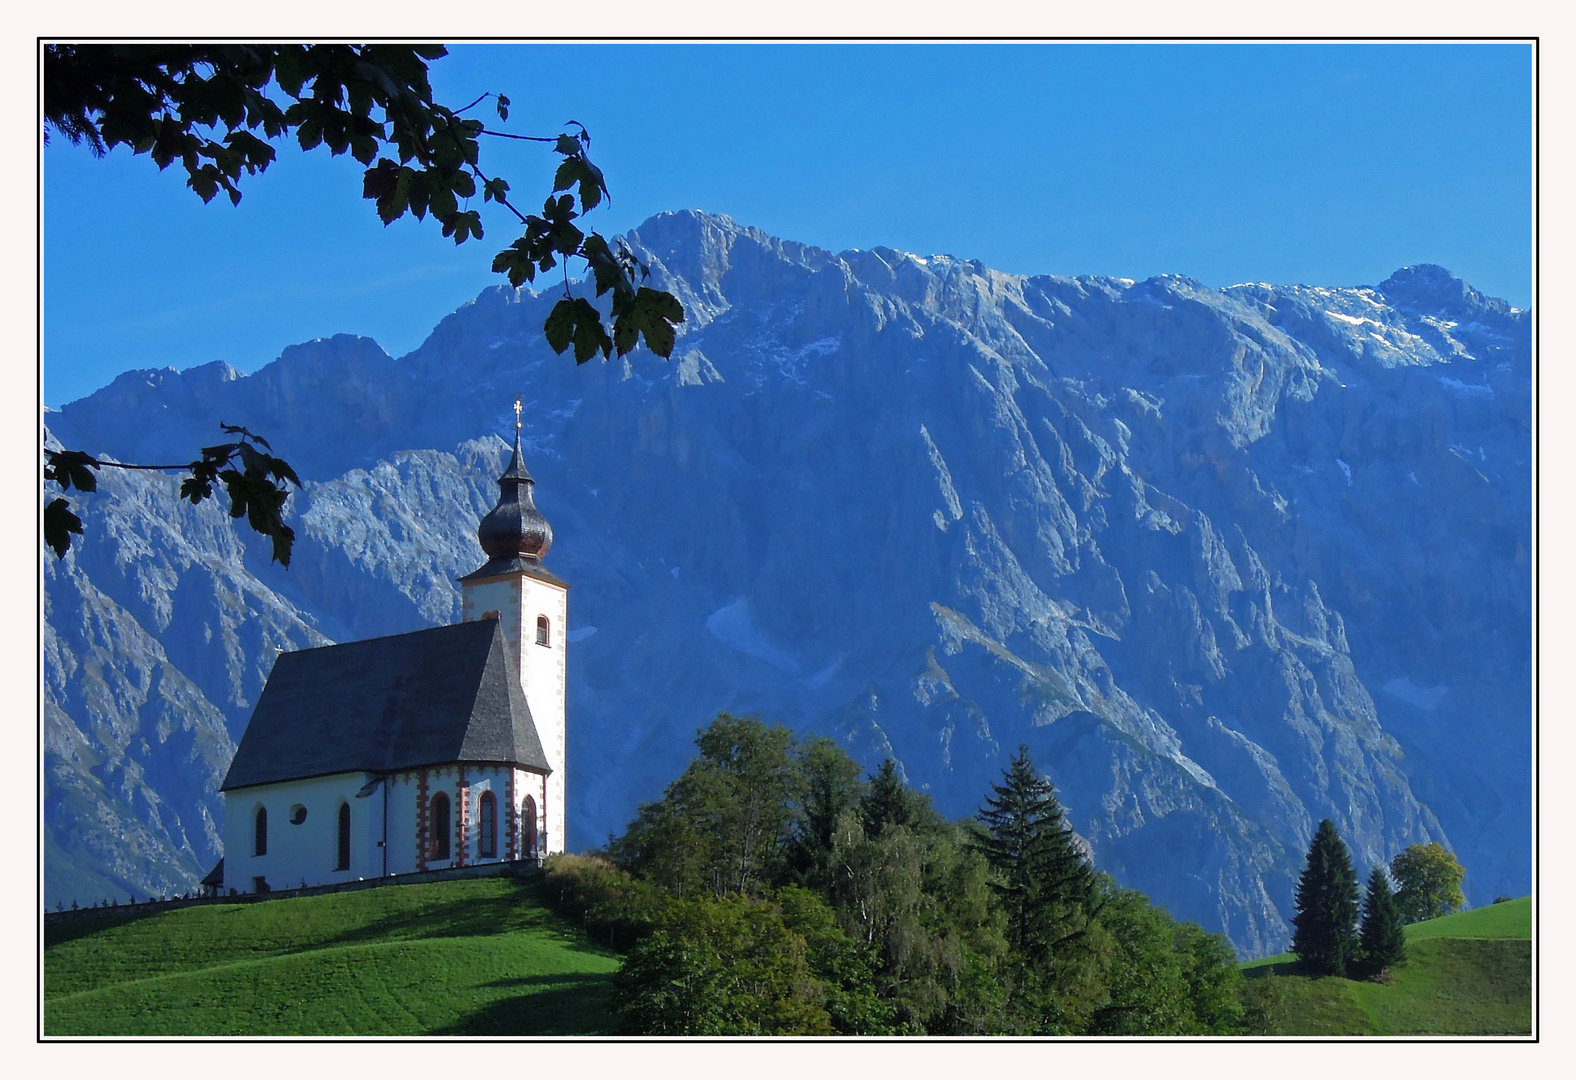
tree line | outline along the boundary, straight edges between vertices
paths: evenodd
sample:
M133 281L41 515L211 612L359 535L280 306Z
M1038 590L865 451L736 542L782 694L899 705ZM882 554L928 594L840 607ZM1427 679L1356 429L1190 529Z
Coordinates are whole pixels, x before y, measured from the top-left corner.
M546 877L549 899L600 939L626 952L612 999L624 1032L639 1034L921 1034L1106 1035L1235 1033L1250 1021L1234 952L1223 937L1173 917L1096 869L1086 847L1071 829L1053 788L1021 746L973 820L945 821L925 795L909 788L890 759L870 776L830 738L797 738L789 729L723 713L697 735L698 756L602 853L549 859Z

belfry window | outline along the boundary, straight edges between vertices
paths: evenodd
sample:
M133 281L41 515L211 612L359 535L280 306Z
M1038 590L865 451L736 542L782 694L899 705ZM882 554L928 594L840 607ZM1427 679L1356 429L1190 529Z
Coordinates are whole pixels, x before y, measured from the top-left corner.
M434 860L445 860L450 858L450 801L445 793L440 792L431 799L431 831L430 858Z
M545 615L540 615L537 620L536 627L536 644L543 646L550 646L550 632L549 621Z
M497 854L496 837L496 800L491 791L485 791L480 795L478 814L478 842L479 858L495 858Z
M266 808L259 806L256 811L254 822L254 856L262 856L267 854L267 841L268 837L267 814Z

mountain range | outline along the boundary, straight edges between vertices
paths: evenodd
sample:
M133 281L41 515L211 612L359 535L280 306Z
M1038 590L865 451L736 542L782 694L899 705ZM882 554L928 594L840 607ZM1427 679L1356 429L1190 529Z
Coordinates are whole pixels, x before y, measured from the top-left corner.
M288 510L299 540L288 571L216 504L179 504L176 476L103 470L99 493L77 499L86 532L64 560L44 559L45 901L187 891L220 855L218 786L277 652L457 621L457 578L485 561L473 531L495 498L517 393L524 396L526 460L556 539L547 564L569 583L569 847L598 846L684 768L696 730L723 709L835 737L872 770L888 757L950 817L974 813L1020 742L1051 779L1101 869L1257 957L1286 947L1296 878L1317 822L1335 821L1361 874L1411 843L1441 841L1463 860L1470 902L1529 891L1531 874L1531 317L1435 266L1408 266L1374 287L1206 286L1193 279L1013 276L964 259L879 248L831 253L698 211L654 216L624 239L687 311L671 362L645 352L581 366L550 352L540 327L557 293L492 287L442 321L417 350L395 359L370 339L341 335L296 345L250 376L217 362L185 371L136 370L45 418L51 442L130 462L186 461L227 422L263 433L304 479Z

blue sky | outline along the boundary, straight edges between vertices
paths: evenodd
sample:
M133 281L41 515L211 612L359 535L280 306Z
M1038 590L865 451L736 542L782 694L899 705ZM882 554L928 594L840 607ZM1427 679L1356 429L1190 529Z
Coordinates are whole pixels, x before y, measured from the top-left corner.
M517 45L460 47L431 67L437 97L455 107L490 89L513 99L509 131L554 135L569 118L585 123L614 198L589 223L609 237L663 210L698 207L832 250L879 245L977 259L1011 273L1190 275L1216 287L1244 281L1344 285L1377 283L1399 266L1432 261L1520 307L1531 304L1531 46L1435 44L812 45ZM122 149L99 161L56 136L44 155L45 402L53 407L87 394L131 367L188 367L218 359L254 371L294 342L344 332L371 335L396 357L414 348L443 316L500 279L488 271L492 256L518 233L488 205L486 238L457 248L430 222L382 225L360 194L359 164L282 147L278 163L245 183L242 204L202 204L178 176ZM491 141L483 162L531 206L547 193L554 159L535 146Z

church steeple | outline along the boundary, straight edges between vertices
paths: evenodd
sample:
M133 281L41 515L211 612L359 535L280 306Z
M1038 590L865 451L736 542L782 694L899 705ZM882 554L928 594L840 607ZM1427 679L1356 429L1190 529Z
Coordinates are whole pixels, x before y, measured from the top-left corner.
M460 579L462 622L497 619L501 625L511 668L516 672L550 772L538 781L530 779L531 790L520 789L507 796L520 811L526 836L539 814L541 851L565 851L566 735L566 656L568 620L567 583L545 568L541 561L553 543L553 531L533 502L534 481L524 465L521 447L521 401L516 398L516 431L512 457L498 480L500 494L496 505L482 520L476 534L489 559L483 566Z
M535 482L523 464L521 449L521 402L518 397L515 402L516 426L513 454L504 472L498 479L500 494L497 504L480 522L477 535L480 543L490 560L530 559L539 562L551 547L553 536L551 526L535 506L532 491Z

